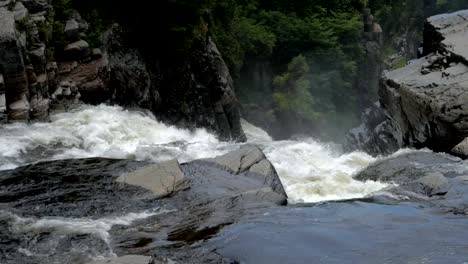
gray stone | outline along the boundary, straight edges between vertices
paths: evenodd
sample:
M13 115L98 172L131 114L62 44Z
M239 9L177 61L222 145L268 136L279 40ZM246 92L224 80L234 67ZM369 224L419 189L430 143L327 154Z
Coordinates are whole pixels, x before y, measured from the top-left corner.
M91 55L93 59L98 59L102 58L103 55L101 49L97 48L94 48L93 50L92 48Z
M252 146L248 146L246 147L241 147L239 150L232 152L226 154L215 158L207 159L229 169L236 174L244 172L250 168L253 165L266 158L258 147Z
M444 211L464 214L468 206L468 186L465 182L468 171L468 162L456 157L445 154L435 153L427 151L416 151L384 159L373 164L356 175L355 179L363 181L371 180L376 181L394 183L383 191L383 199L380 191L373 196L376 201L386 203L393 200L393 197L403 197L392 202L411 201L420 202L433 207L438 208ZM384 195L388 192L394 196Z
M431 17L427 19L426 26L427 28L424 41L424 53L427 54L442 50L450 53L457 57L464 58L465 62L468 62L468 48L466 40L468 39L468 32L466 29L468 26L468 10L463 10L449 14L442 14Z
M185 189L189 187L189 180L184 175L177 160L172 160L170 161L162 162L144 167L132 172L123 175L118 178L117 182L124 183L141 187L151 191L156 195L160 197L163 197Z
M361 119L361 126L351 129L347 134L344 146L344 150L350 152L356 150L364 151L374 156L391 154L404 146L403 137L400 128L393 122L389 120L385 110L381 107L379 101L363 112Z
M90 49L89 45L86 41L82 40L80 40L73 43L67 45L64 50L64 55L66 59L71 60L82 60L87 58L90 54Z
M413 191L417 193L419 192L431 197L435 195L444 195L448 192L449 186L449 182L447 178L441 173L435 172L436 173L431 173L426 176L422 177L409 184L409 185L414 187Z
M65 27L64 32L66 37L71 40L75 40L79 39L79 26L78 22L74 19L72 19L67 21Z
M23 58L22 47L16 36L16 32L14 16L13 12L9 11L4 8L0 8L0 67L3 71L1 74L3 75L5 87L5 93L8 116L11 121L18 120L29 120L29 103L27 99L29 96L29 85Z
M1 0L0 3L0 8L3 7L8 7L11 3L13 1L9 0Z
M247 173L247 175L260 180L270 187L277 193L286 197L287 195L276 171L273 166L258 147L253 145L246 145L237 150L218 157L207 159L206 160L210 162L213 162L227 169L235 174Z
M16 21L21 21L27 18L29 14L28 9L26 9L22 2L18 1L15 5L13 9L14 15L15 22Z
M452 153L455 155L459 156L463 158L468 158L468 137L466 138L456 146L452 149L451 153Z
M446 14L428 18L424 30L424 51L425 57L412 61L406 67L393 71L385 73L381 80L379 92L380 100L385 116L381 124L369 129L370 133L357 133L367 138L378 138L379 133L374 133L374 129L380 126L385 128L379 135L386 134L395 137L398 146L427 147L434 150L448 152L457 144L468 136L468 82L468 48L466 44L468 23L466 19L468 11L463 11L450 14Z
M1 92L0 93L0 112L3 113L6 109L6 101L5 94Z
M35 69L43 71L44 69L45 71L46 63L47 63L45 51L46 51L46 49L45 45L38 45L40 46L28 52L29 58L31 59L31 63L34 65Z
M153 262L152 257L148 256L136 255L128 255L124 256L111 258L97 259L88 263L89 264L153 264Z

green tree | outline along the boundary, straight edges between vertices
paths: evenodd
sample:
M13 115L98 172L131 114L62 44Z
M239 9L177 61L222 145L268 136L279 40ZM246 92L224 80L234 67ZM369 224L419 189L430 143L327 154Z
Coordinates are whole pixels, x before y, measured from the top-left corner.
M318 113L313 110L314 100L309 91L310 83L307 79L307 76L309 69L306 59L302 54L292 59L292 60L288 65L288 68L286 72L275 77L273 83L274 83L275 91L273 95L276 105L278 111L293 113L304 119L311 121L315 120L318 116Z

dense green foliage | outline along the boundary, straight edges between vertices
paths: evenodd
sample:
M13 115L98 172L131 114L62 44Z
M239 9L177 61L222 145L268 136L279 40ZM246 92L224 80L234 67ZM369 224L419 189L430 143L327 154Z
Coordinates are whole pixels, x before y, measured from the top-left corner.
M309 127L314 127L313 123L317 124L313 130L317 131L318 126L332 115L346 115L348 120L357 120L358 113L357 100L358 95L354 88L358 65L363 56L362 43L362 23L361 10L365 5L364 1L341 0L271 1L262 0L254 1L230 0L217 0L210 15L211 33L218 44L234 76L238 81L238 94L244 104L259 104L267 110L272 106L280 117L285 110L301 113L297 122L310 122ZM301 87L298 91L302 96L286 96L283 86L277 82L289 72L288 63L294 63L294 58L302 53L308 68L301 82L296 84ZM244 64L253 64L259 61L268 63L270 77L260 83L251 80L254 69ZM343 123L329 122L338 127ZM264 89L271 86L270 91ZM327 130L322 132L328 134Z
M307 78L307 74L309 69L305 56L300 55L292 59L292 60L288 65L288 68L286 72L280 75L276 76L273 82L275 89L273 96L276 106L280 111L293 113L293 114L297 115L306 120L315 121L316 114L313 109L314 104L314 100L310 93L309 86L310 88L310 83Z

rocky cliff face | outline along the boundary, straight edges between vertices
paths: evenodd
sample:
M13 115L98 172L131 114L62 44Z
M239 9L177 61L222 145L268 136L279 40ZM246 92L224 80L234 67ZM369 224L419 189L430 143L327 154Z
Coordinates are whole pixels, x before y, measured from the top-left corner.
M16 1L0 1L0 112L7 114L0 116L0 121L25 121L46 120L50 111L66 111L81 103L97 104L102 103L118 104L128 107L137 107L150 110L160 118L172 124L185 127L204 127L216 133L224 140L246 141L245 135L241 128L239 104L235 95L231 76L215 44L209 37L199 36L194 42L191 49L180 62L168 66L160 62L158 58L144 58L137 46L129 49L119 28L116 24L102 36L102 47L91 47L87 40L86 33L89 27L88 23L75 11L70 11L67 21L61 21L63 36L51 36L54 13L49 1L41 0L26 0ZM63 49L53 51L48 43L53 39L63 37L64 45Z
M389 152L396 147L410 146L419 148L426 147L439 151L449 151L458 143L468 136L467 102L468 78L468 50L466 44L468 37L468 10L435 16L428 18L425 24L424 37L424 57L413 61L406 67L386 73L381 80L379 94L381 103L385 116L383 122L376 126L368 122L366 130L371 132L365 135L352 132L348 137L361 143L354 144L367 151L372 145L365 142L373 142L372 138L382 138L387 131L380 131L376 129L384 123L389 123L394 130L391 134L395 137L396 145L384 140L379 147L384 153Z

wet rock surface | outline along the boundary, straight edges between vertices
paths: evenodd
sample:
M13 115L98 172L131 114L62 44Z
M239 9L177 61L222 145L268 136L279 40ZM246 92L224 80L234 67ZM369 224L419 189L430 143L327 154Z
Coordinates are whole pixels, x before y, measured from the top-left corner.
M383 191L383 196L375 198L390 201L396 197L400 199L420 202L430 207L438 208L444 212L466 215L468 214L468 185L466 179L468 172L468 162L446 154L441 154L430 152L415 152L405 154L392 158L385 159L370 166L358 174L355 178L362 181L371 180L375 180L394 183L398 186L390 187ZM390 193L395 196L385 197L385 193Z
M287 197L278 175L261 150L254 145L244 145L239 149L219 157L180 164L174 160L155 164L146 162L94 158L90 159L43 162L0 173L0 262L8 264L19 263L33 264L42 263L116 264L131 263L323 263L458 263L466 257L467 217L468 166L465 161L449 155L426 152L408 153L380 161L361 172L356 179L390 181L399 184L360 201L334 202L311 205L285 205ZM426 241L421 244L421 233Z
M235 223L242 217L262 209L286 204L287 195L273 183L280 183L277 173L269 170L267 175L249 171L233 173L217 163L216 158L211 161L195 161L180 165L175 160L154 164L143 162L105 159L95 159L55 161L36 164L0 173L0 220L6 224L0 231L0 243L8 246L0 257L1 263L50 263L50 259L61 259L62 263L88 263L92 257L109 255L112 251L120 255L138 255L151 256L156 252L161 252L156 262L180 253L181 257L189 257L188 253L183 253L179 250L212 238L225 226ZM219 256L197 251L203 259L193 260L202 263L209 258L223 259ZM246 147L246 152L258 152L258 147ZM113 259L111 263L127 263ZM65 253L73 247L74 254ZM129 228L135 220L139 224ZM277 180L272 182L273 172ZM40 250L48 246L48 251ZM77 247L75 242L83 246Z

